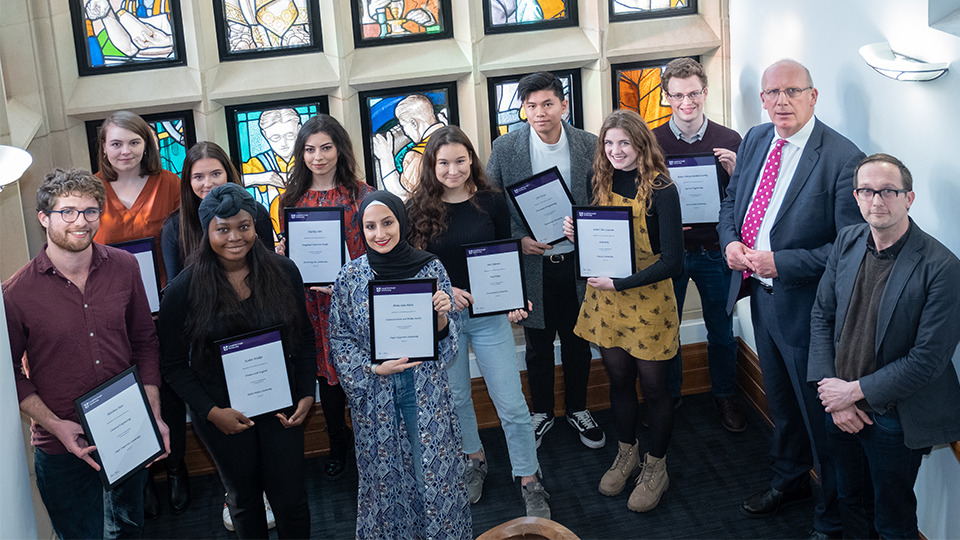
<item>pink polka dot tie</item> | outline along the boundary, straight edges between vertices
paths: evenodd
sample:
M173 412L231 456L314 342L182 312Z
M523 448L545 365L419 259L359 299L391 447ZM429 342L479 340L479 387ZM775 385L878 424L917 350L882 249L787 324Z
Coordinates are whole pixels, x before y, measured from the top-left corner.
M778 139L766 162L759 186L749 208L742 226L741 236L743 244L752 249L755 247L759 229L770 202L779 172L781 164L782 147L788 142L783 139ZM752 275L752 271L748 270L743 272L743 278L746 279Z

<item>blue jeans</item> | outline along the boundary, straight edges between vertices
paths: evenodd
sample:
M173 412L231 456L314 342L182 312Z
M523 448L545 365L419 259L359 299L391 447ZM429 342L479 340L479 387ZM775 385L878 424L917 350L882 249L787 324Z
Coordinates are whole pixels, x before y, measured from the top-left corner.
M423 495L424 489L422 466L422 450L419 438L418 413L416 399L414 368L410 368L391 376L394 388L394 403L398 425L402 422L405 428L411 449L411 453L418 490Z
M471 395L471 381L468 343L472 346L489 394L498 414L505 434L513 475L519 477L534 475L539 467L530 415L522 390L516 355L516 347L511 326L505 315L470 318L468 310L460 311L460 325L458 356L447 368L450 388L460 421L463 435L463 451L467 454L478 452L482 447L478 432L477 420Z
M50 516L54 528L58 536L63 539L83 538L140 538L144 521L143 506L143 495L148 470L143 469L109 492L105 491L98 472L73 454L49 454L35 447L35 467L38 490Z
M826 414L827 443L836 467L838 496L844 538L877 538L877 532L885 539L917 539L919 534L916 515L917 503L914 487L923 455L929 452L931 448L911 449L905 446L902 429L896 410L884 414L867 413L874 425L867 425L857 434L845 433L833 423L832 415Z
M686 251L684 267L681 275L673 279L678 312L682 315L688 280L692 279L696 285L700 296L704 323L707 331L707 341L708 359L712 385L712 392L715 397L732 397L735 391L736 379L737 344L732 332L732 317L726 313L726 308L731 272L723 261L721 252L701 249L697 251ZM672 361L667 388L672 398L681 396L682 376L682 366L681 355L679 351Z

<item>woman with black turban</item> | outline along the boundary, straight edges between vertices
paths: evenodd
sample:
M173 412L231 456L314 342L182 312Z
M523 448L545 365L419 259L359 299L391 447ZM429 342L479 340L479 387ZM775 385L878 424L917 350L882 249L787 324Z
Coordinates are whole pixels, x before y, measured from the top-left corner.
M304 478L304 444L303 421L314 402L315 348L312 328L305 307L302 279L294 263L265 248L254 232L255 200L243 188L230 182L211 191L200 203L199 216L204 235L194 262L167 286L161 305L159 327L162 372L166 380L190 407L193 426L215 461L227 494L227 503L239 538L268 538L262 491L271 501L280 538L307 538L310 533L310 517ZM293 401L290 408L249 418L231 406L221 356L214 342L273 327L279 326Z

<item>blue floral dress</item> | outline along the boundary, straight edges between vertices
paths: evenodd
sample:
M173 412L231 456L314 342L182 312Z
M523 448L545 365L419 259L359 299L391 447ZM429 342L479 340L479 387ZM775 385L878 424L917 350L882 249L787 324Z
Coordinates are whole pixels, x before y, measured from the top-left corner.
M465 483L465 461L462 453L461 430L447 380L445 366L456 358L457 350L458 317L455 311L448 313L449 335L439 343L440 362L427 361L414 369L416 399L419 410L419 437L422 448L424 491L422 499L417 489L410 445L403 425L397 419L391 377L375 375L370 369L371 363L368 293L368 284L375 276L365 255L345 264L334 285L329 321L330 356L349 401L356 441L355 448L359 477L356 537L360 539L376 538L399 539L472 539L472 521ZM452 296L451 282L439 260L432 260L421 269L415 278L438 278L438 287Z

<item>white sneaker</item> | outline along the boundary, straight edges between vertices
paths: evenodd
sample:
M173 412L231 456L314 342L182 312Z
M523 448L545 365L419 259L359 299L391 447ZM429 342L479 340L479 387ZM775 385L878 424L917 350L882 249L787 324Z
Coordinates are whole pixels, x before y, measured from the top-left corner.
M234 532L235 530L232 520L232 517L230 513L226 503L225 502L223 506L222 517L223 524L227 531Z
M264 491L263 495L263 499L265 507L267 524L268 529L272 529L276 527L276 522L275 517L270 504Z

